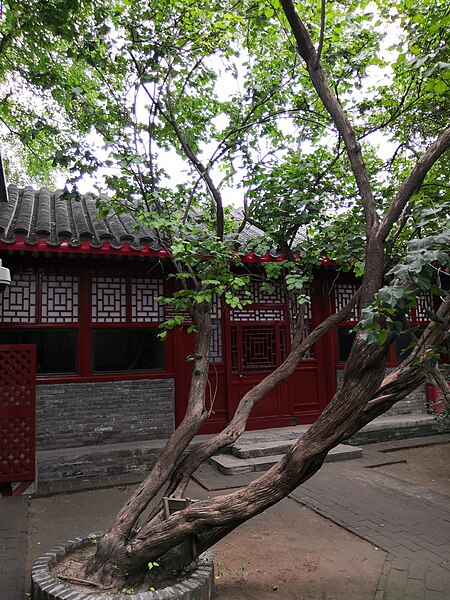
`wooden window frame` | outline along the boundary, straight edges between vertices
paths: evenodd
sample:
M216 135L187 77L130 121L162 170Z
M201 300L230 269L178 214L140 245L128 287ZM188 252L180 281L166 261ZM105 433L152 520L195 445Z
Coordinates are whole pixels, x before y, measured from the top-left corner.
M76 330L78 352L77 359L77 372L60 374L37 374L37 383L72 383L86 381L108 381L136 379L152 379L173 377L173 360L171 354L167 350L167 341L165 351L164 370L111 372L95 373L92 368L93 356L93 330L99 328L156 328L164 320L163 311L160 311L161 316L158 321L133 320L131 302L131 288L133 281L145 279L145 270L141 269L131 273L122 268L114 266L110 269L105 267L100 269L89 268L85 269L75 266L64 266L53 264L48 266L41 263L31 268L24 265L21 270L28 271L32 270L36 275L36 294L35 298L36 316L34 322L9 321L0 323L0 329L60 329L64 328ZM78 278L78 310L77 321L71 322L42 322L42 277L46 275L59 275L59 273ZM120 322L94 322L92 315L92 277L101 276L114 278L120 277L126 280L126 318ZM161 288L164 295L164 280L159 276ZM149 278L149 283L156 280Z

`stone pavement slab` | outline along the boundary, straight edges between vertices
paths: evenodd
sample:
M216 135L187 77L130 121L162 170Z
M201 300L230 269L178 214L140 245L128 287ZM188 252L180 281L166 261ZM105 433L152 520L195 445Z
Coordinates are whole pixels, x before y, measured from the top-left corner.
M27 539L28 505L29 501L28 496L13 496L11 497L0 497L0 599L5 600L23 600L25 591L25 570Z

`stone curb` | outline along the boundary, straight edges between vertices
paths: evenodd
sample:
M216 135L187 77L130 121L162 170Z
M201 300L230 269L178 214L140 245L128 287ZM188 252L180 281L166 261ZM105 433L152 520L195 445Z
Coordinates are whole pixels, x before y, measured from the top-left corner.
M65 554L69 553L79 546L100 537L103 533L91 533L87 537L70 540L52 549L37 559L32 568L32 600L39 600L210 600L214 585L214 569L213 556L211 552L205 552L199 558L198 567L189 578L182 582L159 590L142 592L130 595L120 593L116 595L104 594L93 594L77 591L63 584L52 575L51 569Z

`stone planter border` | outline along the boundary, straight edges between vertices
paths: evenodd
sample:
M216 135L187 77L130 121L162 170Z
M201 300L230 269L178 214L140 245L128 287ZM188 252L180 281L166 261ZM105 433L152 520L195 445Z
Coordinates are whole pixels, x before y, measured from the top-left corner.
M32 600L210 600L214 584L214 568L212 552L205 552L199 558L199 565L189 578L180 583L153 591L140 592L132 595L120 593L115 595L107 594L96 594L77 591L54 578L50 569L66 554L71 552L80 546L89 543L95 538L101 537L102 533L93 533L84 538L75 538L53 548L39 558L32 567Z

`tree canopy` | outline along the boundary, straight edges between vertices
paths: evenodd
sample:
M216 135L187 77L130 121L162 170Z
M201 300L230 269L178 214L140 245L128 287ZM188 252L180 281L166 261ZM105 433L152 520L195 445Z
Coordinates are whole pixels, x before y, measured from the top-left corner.
M164 229L161 217L192 208L211 216L223 238L222 197L246 206L247 216L267 229L267 244L286 244L295 251L296 231L306 229L317 257L325 250L347 268L363 269L364 231L354 236L362 220L357 183L352 172L341 131L318 95L302 61L280 2L148 2L58 1L43 2L5 2L0 50L2 87L1 116L6 137L20 140L18 152L31 175L51 173L52 168L63 168L75 184L82 175L100 173L98 192L108 191L112 202L140 211L147 220L149 207L160 206L156 227ZM331 89L352 122L361 148L378 210L382 212L418 156L440 131L449 113L449 51L446 36L450 14L445 2L331 2L302 4L302 17L310 26L311 42L316 45ZM408 224L411 229L423 222L422 211L441 209L448 172L448 159L440 161L415 199ZM336 247L335 228L349 233L340 249ZM9 164L17 163L17 156L9 156Z

